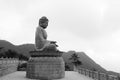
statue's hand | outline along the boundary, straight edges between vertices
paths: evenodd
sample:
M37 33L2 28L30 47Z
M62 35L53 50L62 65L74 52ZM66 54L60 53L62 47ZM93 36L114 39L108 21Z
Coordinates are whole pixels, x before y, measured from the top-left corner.
M58 46L58 44L57 46L56 41L52 41L49 43L54 44L57 48Z
M56 46L57 47L58 47L57 43Z
M52 41L49 43L55 44L56 42L57 41Z

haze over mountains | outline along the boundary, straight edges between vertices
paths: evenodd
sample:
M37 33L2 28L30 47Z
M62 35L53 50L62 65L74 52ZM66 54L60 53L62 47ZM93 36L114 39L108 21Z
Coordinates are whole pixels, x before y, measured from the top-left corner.
M82 65L80 67L86 68L92 70L101 71L99 72L107 73L115 75L117 75L119 74L111 71L107 71L107 70L103 68L98 64L94 61L88 56L83 52L77 52L70 50L72 51L64 52L63 57L64 61L68 64L70 64L68 65L72 68L73 67L72 62L68 59L72 56L71 55L75 53L79 55L77 56L81 57L79 59L82 63ZM14 50L20 54L22 54L28 57L30 57L29 52L29 51L33 51L35 48L34 49L34 44L29 44L15 45L9 42L4 40L0 40L0 47L4 47L0 52L1 53L8 50L9 49L10 49Z

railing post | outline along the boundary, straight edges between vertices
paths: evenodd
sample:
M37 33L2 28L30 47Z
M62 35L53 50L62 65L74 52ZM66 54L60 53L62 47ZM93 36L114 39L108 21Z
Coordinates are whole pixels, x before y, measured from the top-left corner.
M84 74L84 68L82 69L83 71L83 76Z
M88 69L86 69L86 76L88 76Z
M89 70L87 68L87 75L89 78Z
M100 73L98 71L98 80L100 80Z
M112 76L108 75L108 80L112 78L110 77Z
M78 67L78 72L79 73L80 73L79 70L80 71Z
M94 71L92 71L92 77L94 80Z
M86 69L84 69L85 75L86 77Z
M114 80L120 80L119 77L116 76Z
M82 75L82 68L80 70Z
M95 71L95 80L98 80L98 72Z
M89 77L88 75L89 78L90 76L90 70L88 70Z
M108 78L108 74L106 74L106 80L110 79Z
M94 79L94 71L92 71L92 79Z
M79 72L81 75L81 68L79 68Z
M83 74L83 69L81 67L81 74Z
M92 79L92 71L90 69L90 75Z
M84 74L85 76L85 69L83 69Z
M91 77L91 70L89 70L89 77Z
M81 68L79 68L79 72L81 75Z
M112 80L114 80L114 76L112 76Z

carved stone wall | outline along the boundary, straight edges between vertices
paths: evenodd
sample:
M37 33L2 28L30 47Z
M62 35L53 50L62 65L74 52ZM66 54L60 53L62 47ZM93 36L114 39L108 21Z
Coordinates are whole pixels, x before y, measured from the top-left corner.
M28 62L27 67L26 77L33 79L59 79L64 77L65 75L65 66L64 68L65 65L62 57L31 57Z

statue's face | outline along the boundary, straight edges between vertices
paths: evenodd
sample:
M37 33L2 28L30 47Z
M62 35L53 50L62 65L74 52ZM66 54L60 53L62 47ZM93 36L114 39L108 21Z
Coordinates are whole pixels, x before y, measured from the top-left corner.
M42 22L41 20L40 25L41 27L45 29L45 27L46 29L48 25L48 21L44 21Z

